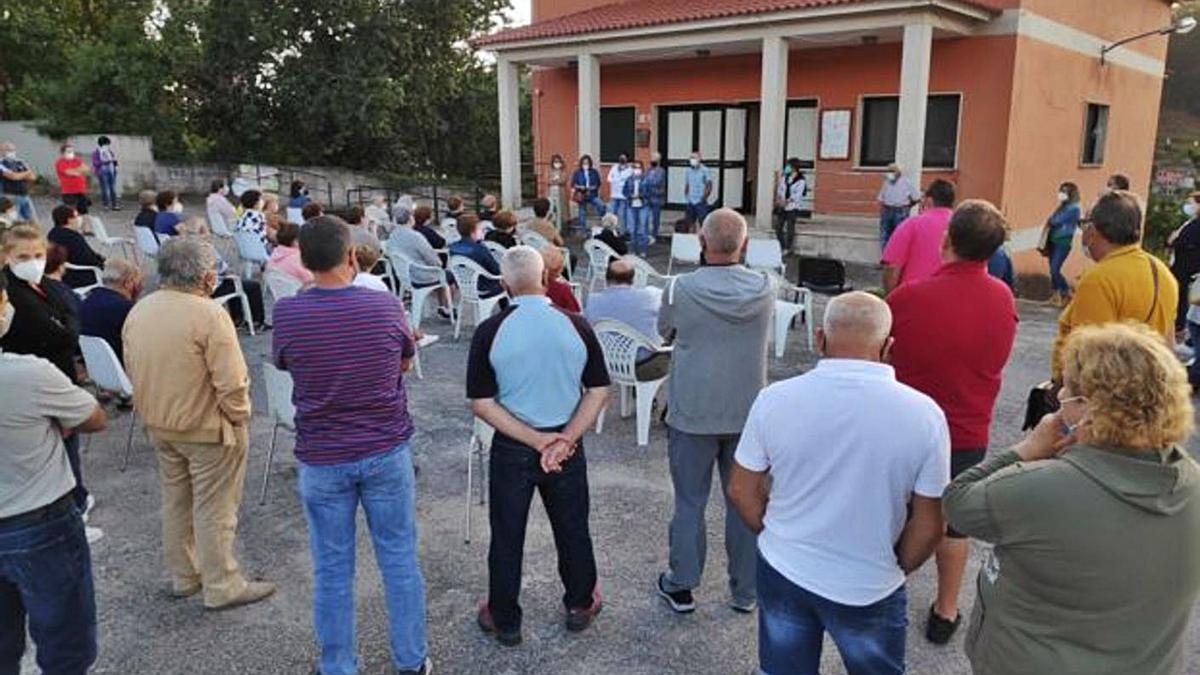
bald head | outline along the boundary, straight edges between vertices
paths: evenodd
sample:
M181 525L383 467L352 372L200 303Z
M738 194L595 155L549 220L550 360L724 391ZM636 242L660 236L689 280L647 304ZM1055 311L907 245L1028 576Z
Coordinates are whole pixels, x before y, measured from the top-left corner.
M724 264L735 262L739 259L747 237L747 224L744 217L731 208L722 208L714 211L706 218L700 233L701 242L707 262Z
M889 345L892 325L892 317L889 307L882 299L865 292L852 292L832 298L825 310L821 336L824 342L823 352L827 358L842 358L875 361L880 361Z
M633 263L623 258L618 258L609 263L606 273L606 281L608 286L619 285L629 286L633 284L635 277L635 269Z

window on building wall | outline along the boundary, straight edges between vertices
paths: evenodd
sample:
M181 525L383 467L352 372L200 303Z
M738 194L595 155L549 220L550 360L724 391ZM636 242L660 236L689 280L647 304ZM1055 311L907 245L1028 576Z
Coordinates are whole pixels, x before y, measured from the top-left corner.
M1105 148L1109 113L1109 106L1089 103L1086 108L1083 143L1081 162L1086 165L1100 165L1104 163Z
M600 162L616 162L619 156L623 154L630 158L634 156L636 129L636 112L634 107L602 107L600 113L600 139L601 155Z
M862 104L862 120L860 127L859 164L864 167L885 167L895 161L898 128L899 96L863 97ZM961 98L960 94L929 95L927 105L924 158L924 168L955 168L956 164Z

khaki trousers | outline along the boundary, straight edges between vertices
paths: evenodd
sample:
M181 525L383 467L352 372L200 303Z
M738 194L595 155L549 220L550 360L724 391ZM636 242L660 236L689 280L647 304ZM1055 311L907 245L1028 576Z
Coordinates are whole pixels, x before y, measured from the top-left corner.
M236 427L232 444L207 444L164 441L151 434L159 464L163 510L162 517L164 556L176 591L183 590L201 583L204 591L204 604L209 607L222 605L236 598L247 587L233 554L233 549L246 469L248 436L246 427Z

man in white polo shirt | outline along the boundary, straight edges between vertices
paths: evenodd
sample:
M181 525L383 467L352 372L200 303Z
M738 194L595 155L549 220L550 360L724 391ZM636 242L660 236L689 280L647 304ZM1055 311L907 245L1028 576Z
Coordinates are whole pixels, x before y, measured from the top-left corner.
M759 660L762 673L818 673L824 631L832 636L849 673L904 673L907 608L905 577L926 561L945 531L939 500L949 479L950 439L945 416L931 398L899 382L887 361L890 346L891 314L885 302L866 293L850 293L830 301L817 340L824 358L812 372L767 387L757 396L742 434L729 487L730 500L758 539Z

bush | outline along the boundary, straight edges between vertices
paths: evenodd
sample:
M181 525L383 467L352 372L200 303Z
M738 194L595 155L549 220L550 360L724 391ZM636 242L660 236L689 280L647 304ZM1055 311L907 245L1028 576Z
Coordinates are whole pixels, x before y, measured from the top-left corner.
M1152 194L1148 203L1144 229L1144 247L1149 251L1161 257L1165 257L1168 251L1167 240L1172 233L1181 226L1186 219L1182 212L1183 199L1167 194Z

